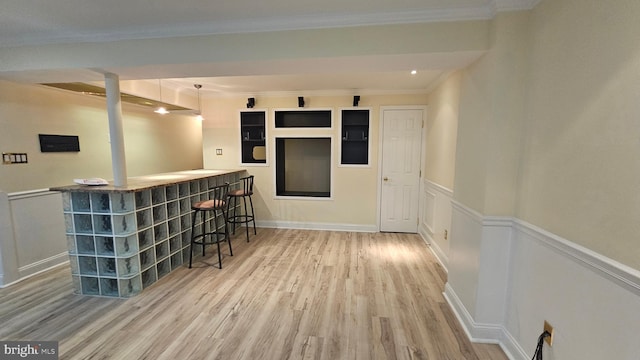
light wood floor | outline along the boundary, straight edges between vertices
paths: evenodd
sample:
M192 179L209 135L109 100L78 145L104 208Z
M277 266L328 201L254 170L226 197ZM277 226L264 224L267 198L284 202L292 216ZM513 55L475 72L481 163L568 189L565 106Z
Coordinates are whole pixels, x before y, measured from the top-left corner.
M212 248L205 259L199 258L192 269L180 268L132 299L114 299L73 295L69 269L64 266L0 290L0 340L58 340L61 359L388 359L507 359L498 345L471 344L441 295L446 276L420 236L407 234L381 234L272 229L259 229L248 245L242 232L233 240L234 256L224 256L222 270L212 266L218 260Z

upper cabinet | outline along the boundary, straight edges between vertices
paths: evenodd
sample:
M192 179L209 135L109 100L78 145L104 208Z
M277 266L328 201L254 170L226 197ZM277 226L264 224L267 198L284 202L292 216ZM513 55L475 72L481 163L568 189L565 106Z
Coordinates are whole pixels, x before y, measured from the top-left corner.
M261 110L257 110L253 111L240 111L240 119L241 153L241 164L266 164L266 112Z
M370 109L343 109L341 113L341 165L369 165L369 141Z

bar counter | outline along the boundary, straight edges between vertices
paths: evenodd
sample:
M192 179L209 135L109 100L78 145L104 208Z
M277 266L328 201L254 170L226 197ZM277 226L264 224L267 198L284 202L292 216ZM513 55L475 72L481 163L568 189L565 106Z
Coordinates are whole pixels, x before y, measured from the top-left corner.
M208 188L228 182L231 190L239 188L238 179L245 170L212 170L202 169L128 178L127 186L116 187L110 184L98 186L77 185L54 187L49 190L62 192L67 242L75 294L117 297L132 297L187 261L190 249L191 207L192 202L208 199Z

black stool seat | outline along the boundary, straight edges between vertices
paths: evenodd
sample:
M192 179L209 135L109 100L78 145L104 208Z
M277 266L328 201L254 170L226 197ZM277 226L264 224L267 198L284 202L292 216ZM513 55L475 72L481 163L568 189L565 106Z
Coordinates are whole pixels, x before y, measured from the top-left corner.
M220 242L227 241L229 247L230 255L233 256L231 242L229 237L228 220L226 210L228 203L228 193L229 183L210 188L210 199L193 203L191 208L193 209L191 232L191 239L189 268L192 268L193 249L195 245L202 245L202 255L205 256L205 246L211 244L216 244L218 252L218 263L220 270L222 267L222 260L221 255ZM201 213L201 230L199 234L195 232L198 213ZM218 210L221 214L224 222L224 232L219 229L218 224ZM206 223L210 223L210 227L209 231L206 230ZM210 215L207 219L206 213Z
M253 222L254 235L257 234L254 215L254 210L251 197L253 193L254 176L250 175L239 179L241 184L241 188L236 190L229 191L229 199L227 207L227 212L229 215L229 223L233 225L233 234L235 234L236 224L245 224L247 242L249 242L249 223ZM239 214L236 209L238 200L240 197L243 201L244 207L244 214ZM251 212L248 212L247 203L247 197L249 200ZM231 209L233 209L233 215L231 215Z

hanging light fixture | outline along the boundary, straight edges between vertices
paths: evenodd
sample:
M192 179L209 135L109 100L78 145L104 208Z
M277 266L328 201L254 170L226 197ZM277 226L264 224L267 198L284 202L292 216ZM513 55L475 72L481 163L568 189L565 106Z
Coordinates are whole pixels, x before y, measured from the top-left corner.
M160 106L154 110L154 112L163 115L168 114L169 112L165 107L161 106ZM162 102L162 92L161 79L158 79L159 85L159 100L161 104Z
M194 84L194 86L197 90L198 104L198 109L196 119L200 121L203 121L204 119L201 113L201 107L200 90L202 87L202 85L200 84Z

